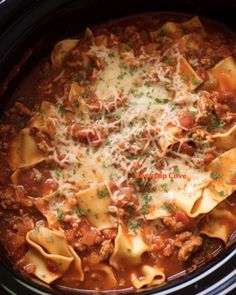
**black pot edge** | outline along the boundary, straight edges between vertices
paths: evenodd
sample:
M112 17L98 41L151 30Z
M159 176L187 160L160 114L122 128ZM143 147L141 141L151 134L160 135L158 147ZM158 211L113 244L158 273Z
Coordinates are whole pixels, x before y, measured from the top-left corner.
M235 287L236 283L236 275L235 270L234 268L231 274L233 275L227 275L224 279L220 280L211 287L207 289L210 293L205 293L206 291L197 294L219 294L217 290L222 291L222 287L223 285L225 290L231 290ZM8 287L1 284L0 286L1 288L3 287L4 292L10 292L5 294L13 294L22 295L19 293L12 293L8 288ZM166 290L167 291L163 290L164 291L159 291L156 293L146 293L146 292L143 294L170 294L170 291ZM200 276L199 274L198 278L187 280L192 284L196 284L197 280ZM9 271L8 275L12 275L12 273L4 267L3 271L1 268L0 272L2 271L7 273ZM21 285L24 286L25 283L24 283L17 278L16 277L16 282ZM180 287L177 286L176 291L185 286L187 282L179 285ZM35 289L33 291L34 293L31 294L43 294L43 290L39 293L35 293ZM60 1L61 5L64 5L64 2L70 2L61 0L63 1L57 0ZM26 283L28 289L30 290L31 288L31 284L27 285L29 284ZM233 255L231 258L235 257L236 253L235 251L232 251ZM15 23L9 28L13 30L16 23ZM206 273L203 273L203 279L206 275ZM225 264L228 260L223 260ZM221 263L217 264L220 268ZM230 254L226 256L226 258L230 256ZM206 272L210 274L212 271L208 272ZM6 36L6 33L4 33L4 36ZM172 292L171 290L171 294L175 294ZM185 294L182 291L181 294ZM6 32L9 33L9 30ZM49 293L44 293L47 294L51 294ZM42 12L43 14L43 9Z

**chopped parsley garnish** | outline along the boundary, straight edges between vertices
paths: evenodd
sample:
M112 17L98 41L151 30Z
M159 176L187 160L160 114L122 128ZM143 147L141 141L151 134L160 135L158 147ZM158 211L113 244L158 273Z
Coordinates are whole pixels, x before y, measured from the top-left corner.
M78 114L79 117L83 117L84 114L83 111L80 110Z
M163 208L168 211L171 212L172 210L171 206L168 202L164 202L163 204Z
M128 159L132 161L139 159L138 158L138 156L133 156Z
M99 214L98 213L94 213L93 216L96 220L97 219L99 218Z
M80 216L86 216L86 211L83 209L79 208L76 206L75 206L73 211L75 215Z
M108 192L103 190L97 189L97 194L99 198L104 198L109 196Z
M221 174L216 172L212 172L210 176L212 176L210 177L216 180L221 178Z
M165 36L166 34L164 30L165 29L160 29L159 34L161 36Z
M225 126L225 122L221 120L219 122L219 126L218 124L219 128L223 128Z
M118 120L122 119L121 118L121 114L118 112L115 113L115 118Z
M211 121L210 125L207 126L207 130L213 130L217 129L222 128L225 126L225 122L221 120L219 120L214 116L211 117Z
M222 198L223 197L227 194L223 191L220 191L219 194Z
M171 109L173 110L181 108L181 106L175 102L174 101L171 105Z
M124 76L128 73L124 72L121 72L117 77L118 80L120 80L124 78Z
M104 142L105 145L107 146L111 146L111 141L110 143L109 139L106 139Z
M89 97L88 96L88 91L86 90L84 90L83 94L82 92L82 97L85 98Z
M192 84L194 85L198 85L202 82L201 81L196 79L192 79Z
M168 185L165 183L164 183L160 185L161 189L166 192L168 192Z
M62 221L63 219L63 208L61 207L57 209L57 219L58 221Z
M144 201L144 203L142 207L141 206L141 211L143 214L147 214L149 211L149 204L152 200L152 196L146 193L145 192L142 196Z
M64 115L66 111L65 107L61 104L62 105L60 105L58 110L61 115L63 116Z
M208 147L209 149L209 143L208 142L204 142L202 145L203 150L207 149Z
M189 140L190 142L195 143L196 142L195 138L191 138L193 137L189 138Z
M177 165L176 167L175 165L174 170L174 174L180 174L180 170Z
M166 82L165 84L165 88L168 92L170 89L171 84Z
M112 173L109 175L109 179L112 180L114 179L116 175Z
M172 63L172 61L168 58L167 58L163 60L163 64L164 63L168 65L171 65Z
M189 76L187 75L182 75L182 80L187 81L189 80Z
M56 134L51 136L51 140L54 141L58 138L58 135Z
M61 177L60 176L61 171L59 170L55 170L55 172L54 172L57 177Z
M148 81L145 81L144 84L146 87L150 87L151 85L152 84Z
M109 58L114 58L115 56L113 52L112 52L108 54Z
M134 97L140 98L144 96L144 92L138 92L140 93L136 92L134 95L136 96Z
M98 151L98 147L92 147L92 152L95 153Z
M195 116L198 114L198 111L191 111L192 115Z
M140 220L132 221L134 222L130 221L129 220L128 226L129 224L129 228L134 232L132 233L137 234L137 230L142 224L143 223L142 220L138 219Z
M169 100L167 99L163 99L155 98L155 102L160 104L164 104L168 103Z

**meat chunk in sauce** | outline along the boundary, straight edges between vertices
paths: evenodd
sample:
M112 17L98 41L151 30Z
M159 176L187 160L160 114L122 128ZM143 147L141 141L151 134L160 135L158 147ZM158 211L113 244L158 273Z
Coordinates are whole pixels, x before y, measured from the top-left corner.
M191 232L186 231L178 235L175 241L175 246L179 248L178 255L178 259L183 262L187 261L192 254L199 250L202 245L203 241L202 237L198 236L195 235Z

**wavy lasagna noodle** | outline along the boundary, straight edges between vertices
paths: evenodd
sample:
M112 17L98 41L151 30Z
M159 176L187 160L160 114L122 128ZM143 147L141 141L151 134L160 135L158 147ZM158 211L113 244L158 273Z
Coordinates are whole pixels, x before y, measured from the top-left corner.
M39 149L34 138L30 133L30 128L23 128L16 136L12 141L10 146L9 149L8 161L10 166L13 171L19 168L31 166L41 162L45 160L46 156L44 152Z
M69 268L73 268L73 275L77 274L76 275L76 280L81 281L84 277L83 271L81 267L81 261L78 255L68 245L63 235L55 231L51 231L43 227L37 227L33 230L28 232L26 236L26 240L29 245L29 250L20 262L24 266L32 265L36 265L34 275L47 283L50 283L62 276ZM70 275L69 279L74 279Z
M41 62L32 74L20 85L13 96L15 103L6 113L0 126L1 139L0 152L0 238L8 253L25 272L46 283L87 290L141 289L165 284L169 277L191 267L196 268L203 257L207 263L209 258L231 240L236 228L236 96L235 37L218 26L199 19L161 14L157 15L147 15L124 19L91 29L87 28L84 35L60 41L55 45L49 58Z

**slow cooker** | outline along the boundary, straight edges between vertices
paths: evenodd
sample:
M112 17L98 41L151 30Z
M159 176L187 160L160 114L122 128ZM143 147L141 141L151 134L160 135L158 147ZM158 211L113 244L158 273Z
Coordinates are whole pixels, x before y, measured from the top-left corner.
M41 58L49 53L54 43L59 40L82 31L86 26L92 26L111 19L144 12L155 11L162 11L179 12L202 16L221 22L231 29L236 30L235 16L236 2L228 0L194 0L168 0L164 1L154 0L125 1L93 0L23 0L25 1L3 0L0 3L0 109L3 113L18 82ZM193 273L173 280L163 287L139 292L142 294L236 294L236 249L233 242L211 262L203 266ZM29 280L9 266L3 249L1 249L0 278L0 294L32 295L39 294L65 294L62 290L56 290L33 280ZM124 291L104 292L98 294L124 294ZM91 290L86 293L91 295ZM78 293L70 293L66 294L80 294Z

